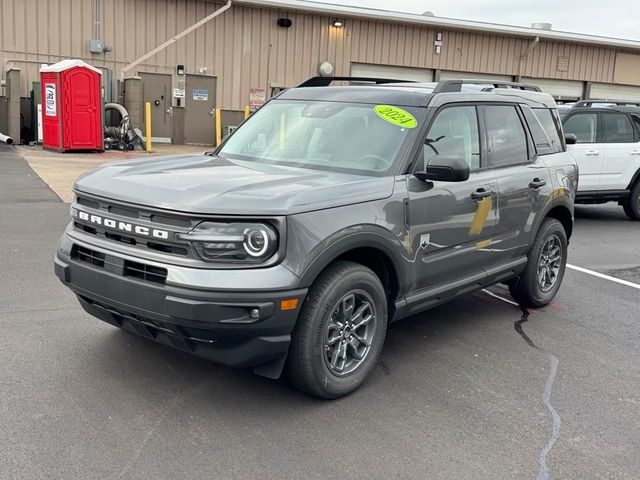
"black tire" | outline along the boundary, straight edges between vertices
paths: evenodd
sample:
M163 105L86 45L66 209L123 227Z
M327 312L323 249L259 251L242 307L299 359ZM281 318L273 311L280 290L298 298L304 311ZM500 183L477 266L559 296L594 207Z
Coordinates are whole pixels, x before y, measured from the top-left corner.
M640 220L640 180L635 182L635 184L631 190L630 194L623 205L624 213L632 220Z
M345 261L337 261L328 267L314 282L302 307L292 338L287 367L289 378L296 387L307 393L321 398L332 399L346 395L358 388L375 366L383 346L387 325L387 302L384 288L376 274L369 269L357 263ZM351 302L346 300L354 293L354 302L351 311L357 311L359 307L368 312L366 304L371 304L371 312L374 318L356 330L351 331L352 335L346 340L339 335L348 335L350 321L346 329L337 331L336 323L346 316L341 313L340 308ZM341 343L347 343L343 351L352 354L365 352L361 360L354 359L353 370L348 372L349 363L344 360L344 373L334 371L332 365L333 352L327 342L337 337L343 338L337 342L339 349ZM361 343L351 337L364 338L365 332L367 343Z
M558 220L551 218L546 218L538 230L533 244L528 254L528 261L525 269L519 278L509 284L509 288L512 296L521 306L537 308L545 306L551 302L559 290L565 271L567 260L567 237L563 226ZM542 262L546 262L546 248L556 242L560 248L558 269L553 282L547 281L554 269L552 265L545 270L550 274L540 279L539 274Z

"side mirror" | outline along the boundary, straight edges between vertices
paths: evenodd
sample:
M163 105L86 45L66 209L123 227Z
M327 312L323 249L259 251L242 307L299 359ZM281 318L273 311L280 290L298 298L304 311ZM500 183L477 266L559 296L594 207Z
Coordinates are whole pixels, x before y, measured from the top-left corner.
M426 167L426 171L413 173L417 178L423 181L431 180L451 182L458 182L465 181L469 178L470 170L468 163L464 160L462 156L454 155L448 155L444 154L433 156Z
M565 143L568 145L572 145L577 143L577 139L578 140L576 135L572 133L569 133L565 134Z

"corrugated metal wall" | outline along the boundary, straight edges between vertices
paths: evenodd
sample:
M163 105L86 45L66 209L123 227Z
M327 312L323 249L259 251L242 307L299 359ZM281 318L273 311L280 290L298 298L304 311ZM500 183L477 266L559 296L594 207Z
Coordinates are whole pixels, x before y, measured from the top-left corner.
M330 17L235 6L229 11L154 57L137 71L174 73L176 64L184 64L188 73L197 73L201 67L209 74L218 76L218 96L224 109L239 109L247 103L251 87L268 89L272 86L293 86L316 73L318 64L325 60L332 62L338 75L349 74L351 62L390 64L416 67L599 82L613 82L616 49L541 41L520 66L520 57L526 51L530 40L521 38L444 30L442 54L435 55L433 43L436 30L417 26L389 24L357 19L346 19L344 28L333 28ZM89 53L88 43L92 36L94 0L0 0L0 62L3 78L8 67L20 67L23 71L22 95L27 95L41 63L52 63L64 58L80 58L96 66L114 69L114 80L120 76L118 69L223 5L202 0L102 0L102 40L114 49L110 53L95 55ZM277 27L276 19L285 15L293 21L293 27L286 29Z

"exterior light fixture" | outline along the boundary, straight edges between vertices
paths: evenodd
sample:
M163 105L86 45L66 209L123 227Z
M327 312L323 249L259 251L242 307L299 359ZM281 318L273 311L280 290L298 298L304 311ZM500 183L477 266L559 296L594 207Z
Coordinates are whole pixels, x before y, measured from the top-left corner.
M344 22L343 21L338 19L334 19L333 22L333 26L337 28L340 28L344 26Z
M292 26L292 21L288 18L278 18L277 21L277 25L282 28L288 28Z

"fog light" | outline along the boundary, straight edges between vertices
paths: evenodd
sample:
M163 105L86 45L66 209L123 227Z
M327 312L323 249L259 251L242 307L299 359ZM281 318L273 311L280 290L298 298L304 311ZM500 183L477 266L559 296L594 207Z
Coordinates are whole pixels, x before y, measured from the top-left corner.
M249 311L249 317L255 320L259 319L259 310L254 308Z

